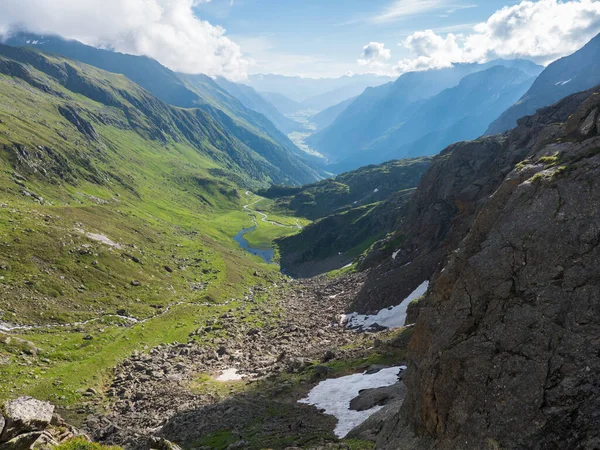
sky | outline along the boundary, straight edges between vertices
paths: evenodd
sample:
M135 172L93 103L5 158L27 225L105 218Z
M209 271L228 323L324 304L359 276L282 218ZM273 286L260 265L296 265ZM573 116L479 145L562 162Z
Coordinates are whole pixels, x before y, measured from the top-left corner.
M389 62L410 57L410 51L399 44L415 32L430 29L444 35L447 31L466 32L476 23L484 21L493 13L508 3L501 0L433 1L425 2L397 2L386 0L213 0L195 7L198 14L226 28L231 39L238 43L253 62L249 69L250 73L266 73L302 74L310 76L337 76L350 72L390 72L392 67L377 67L373 65L359 64L358 60L362 59L363 47L372 42L383 43L390 54ZM415 4L414 14L384 17L393 8L395 3Z
M224 76L235 81L244 80L249 74L266 73L313 77L336 77L351 73L375 73L397 76L409 71L445 67L458 62L483 62L497 58L527 58L544 65L575 51L600 32L600 0L222 0L1 0L0 5L0 36L18 29L45 34L58 34L96 46L134 54L147 55L176 71Z

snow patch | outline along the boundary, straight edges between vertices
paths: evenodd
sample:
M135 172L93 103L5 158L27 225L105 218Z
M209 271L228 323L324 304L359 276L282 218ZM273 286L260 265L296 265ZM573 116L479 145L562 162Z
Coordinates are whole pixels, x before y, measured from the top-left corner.
M429 285L429 281L425 281L420 285L407 297L402 301L399 305L380 310L376 315L362 315L355 312L347 315L342 315L341 319L342 323L345 322L347 327L355 329L367 330L377 325L387 328L398 328L404 326L406 321L406 314L408 305L414 300L422 296L427 290Z
M400 253L401 249L394 251L392 255L392 259L395 260L398 254Z
M96 233L92 233L86 232L82 229L78 228L75 230L83 234L88 238L95 241L100 242L111 247L118 249L122 249L122 248L121 244L119 244L113 241L106 236L101 234Z
M398 382L398 375L400 371L405 370L406 366L383 369L373 374L356 374L338 378L327 379L321 382L311 390L306 398L300 399L299 403L309 404L324 410L326 414L336 417L338 421L334 432L339 438L343 438L353 429L362 423L372 415L384 407L378 406L365 411L354 411L350 409L350 401L358 396L361 390L389 386Z
M374 190L374 193L378 193L379 191L378 187L377 189L376 187Z
M564 81L560 81L554 84L557 86L562 86L567 84L573 80L571 79Z
M231 381L238 381L243 379L242 375L238 373L237 369L233 368L229 368L222 371L221 375L220 375L215 379L218 381L224 382Z

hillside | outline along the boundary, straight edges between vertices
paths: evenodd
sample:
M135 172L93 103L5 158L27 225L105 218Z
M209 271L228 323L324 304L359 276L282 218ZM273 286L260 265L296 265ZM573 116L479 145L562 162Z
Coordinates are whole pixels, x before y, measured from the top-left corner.
M295 215L305 217L312 220L326 216L349 207L366 205L384 200L396 192L415 187L431 161L429 157L392 161L378 165L366 166L356 170L339 175L334 178L323 180L317 183L296 187L274 185L264 190L259 191L260 195L275 201L276 208L287 211L293 211Z
M279 93L266 91L261 91L259 95L260 95L268 101L278 109L282 114L287 115L291 115L301 110L303 106L299 103Z
M4 332L16 325L38 327L31 330L16 328L7 341L0 332L0 354L12 364L0 364L0 378L11 381L0 386L2 399L22 392L71 404L81 399L81 386L100 385L117 361L144 347L186 338L199 318L223 314L221 303L244 293L247 288L280 278L275 265L268 265L242 251L232 239L239 230L253 224L241 206L247 202L242 188L264 185L272 181L287 182L292 178L241 142L202 110L176 108L162 102L123 76L109 73L74 61L28 49L0 46L0 236L0 324ZM20 339L26 339L42 360L21 355ZM294 230L281 229L280 236Z
M316 221L297 234L278 240L277 244L281 255L281 265L287 274L297 277L306 277L318 275L344 266L352 262L374 242L392 230L403 214L403 207L411 197L421 177L430 166L430 158L418 158L390 162L375 166L368 166L318 183L298 188L275 186L259 193L275 201L272 210L290 212Z
M534 114L538 108L548 106L569 95L577 92L589 89L600 83L600 35L598 35L581 49L573 54L560 59L550 64L539 76L531 87L524 95L493 122L487 130L487 134L497 134L514 128L517 124L518 119L527 115Z
M238 140L278 165L284 170L288 169L295 173L304 172L295 183L301 184L321 178L320 169L312 163L296 159L306 155L300 150L264 116L243 106L237 99L219 86L209 76L176 74L150 58L125 54L99 49L71 40L66 40L57 36L41 36L23 33L17 33L5 42L12 46L31 46L44 51L56 53L110 72L122 74L164 102L174 106L186 108L196 107L203 110L222 127L228 129ZM294 153L295 157L289 154Z
M400 145L413 142L431 132L449 127L448 121L456 119L455 124L470 111L468 103L475 104L485 98L485 103L497 109L492 109L490 121L506 107L502 101L493 104L507 94L511 103L530 87L525 84L537 67L528 61L510 61L498 60L483 64L458 64L451 68L403 74L396 82L368 89L341 113L329 127L311 136L307 141L309 145L325 155L335 164L347 159L349 163L335 166L335 170L347 170L366 163L379 162L389 158ZM433 108L437 118L444 116L446 125L439 126L433 121L426 120L424 124L420 124L420 133L413 132L406 122L422 111L421 121ZM502 67L508 72L519 76L508 76L514 83L505 85L502 79L487 70L496 67ZM482 85L476 87L466 81L461 87L460 82L467 76L485 71L488 77L481 75L472 80ZM454 89L457 105L449 101L444 105L445 99L453 94L447 93L436 99L445 89ZM470 114L477 117L478 113L487 118L487 112L478 109ZM489 122L483 125L482 134ZM469 93L473 95L472 99L468 98ZM465 135L467 139L473 136ZM401 135L407 132L406 137Z
M278 109L265 99L252 88L243 84L231 82L222 77L218 77L215 82L237 99L247 108L263 115L269 120L284 134L288 134L294 131L302 130L303 126L299 123L284 116Z
M330 126L342 112L350 106L356 99L356 97L353 97L342 102L328 108L310 117L310 121L315 125L317 132Z

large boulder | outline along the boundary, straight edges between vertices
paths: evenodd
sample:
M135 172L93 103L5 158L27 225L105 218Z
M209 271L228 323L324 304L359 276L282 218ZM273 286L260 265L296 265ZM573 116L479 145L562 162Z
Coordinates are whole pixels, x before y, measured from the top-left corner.
M33 432L21 434L6 442L0 444L0 450L29 450L34 448L38 448L41 444L41 440L45 433L39 431L37 432Z
M356 411L365 411L378 406L384 406L395 401L404 399L406 389L402 381L389 386L362 390L357 397L351 400L350 405L350 409Z
M50 424L52 420L54 411L54 406L47 402L40 401L30 397L21 397L5 403L2 409L3 420L5 423L0 438L0 444L6 443L23 434L41 431L45 430Z

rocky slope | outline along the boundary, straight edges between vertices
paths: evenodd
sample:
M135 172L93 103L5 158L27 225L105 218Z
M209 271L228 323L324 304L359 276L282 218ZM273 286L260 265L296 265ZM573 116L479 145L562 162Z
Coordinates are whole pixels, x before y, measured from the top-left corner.
M422 178L413 200L408 206L408 210L393 235L375 245L374 249L360 261L359 269L371 269L365 287L355 303L359 310L367 311L395 304L396 298L403 298L424 280L432 276L467 233L479 209L496 190L508 174L538 143L532 136L544 135L550 132L545 127L553 123L565 122L580 104L589 97L591 91L576 94L565 99L558 104L545 109L538 115L522 119L519 126L509 134L482 138L475 141L458 143L450 146L434 158L432 166Z
M411 270L434 279L431 289L419 305L420 310L409 348L409 369L405 379L408 391L401 413L388 421L378 439L378 448L393 449L520 449L597 448L600 443L597 412L600 399L598 384L600 333L598 288L600 253L598 228L600 196L596 185L600 169L600 87L570 97L519 121L519 126L510 133L448 148L436 161L418 189L413 209L400 233L406 238L395 259L373 273L360 303L364 308L381 302L382 289L374 279L404 280L387 288L401 292L410 281ZM430 176L436 176L437 186L429 186ZM411 266L400 266L410 259Z
M360 274L336 279L321 278L248 291L244 306L234 306L217 320L201 324L197 330L191 333L187 342L159 346L148 353L136 353L116 368L113 381L105 393L111 407L104 415L91 414L86 421L86 429L98 440L135 449L146 449L150 439L165 438L188 448L224 449L229 448L326 448L316 445L337 442L331 432L336 420L321 414L314 408L297 403L320 379L359 370L353 363L366 369L373 363L360 358L372 354L373 337L360 335L339 325L339 315L360 288L363 278ZM236 320L238 309L260 318L254 326ZM390 346L391 360L399 361L394 346L406 346L406 338L399 341L392 339ZM219 381L219 374L232 371L240 376ZM95 398L88 406L105 403L101 398ZM380 340L379 351L382 356L386 353Z

